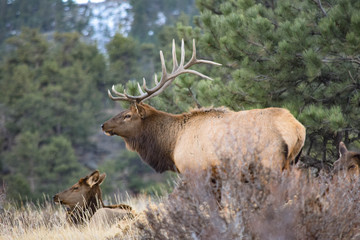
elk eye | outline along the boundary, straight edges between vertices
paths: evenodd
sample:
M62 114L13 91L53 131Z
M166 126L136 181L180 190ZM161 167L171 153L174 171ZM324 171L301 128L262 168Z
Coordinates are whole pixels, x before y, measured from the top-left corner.
M78 190L80 188L78 187L73 187L73 190Z
M131 117L131 115L130 114L126 114L124 117L124 119L132 118Z

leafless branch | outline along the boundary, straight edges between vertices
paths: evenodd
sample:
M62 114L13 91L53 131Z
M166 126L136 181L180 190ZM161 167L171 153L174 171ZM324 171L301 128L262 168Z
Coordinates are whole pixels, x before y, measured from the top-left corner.
M322 0L313 0L318 6L321 10L325 17L326 15L327 17L327 12L326 11L323 7L321 1Z

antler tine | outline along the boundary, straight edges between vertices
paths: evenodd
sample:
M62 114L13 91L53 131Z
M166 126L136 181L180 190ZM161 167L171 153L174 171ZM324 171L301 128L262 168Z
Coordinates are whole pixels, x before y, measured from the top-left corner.
M112 96L111 92L109 91L111 90L108 90L108 94L109 98L113 100L114 101L132 101L132 100L128 98L123 94L120 93L115 90L114 86L113 85L112 89L115 94L119 96L120 97L116 97Z
M109 98L113 100L113 101L120 100L120 97L116 97L112 96L112 95L109 89L108 90L108 94Z
M204 78L212 81L213 80L212 78L197 71L188 69L189 70L187 70L184 72L194 74L202 78Z
M211 65L222 66L222 64L212 61L200 59L197 59L196 61L196 65L198 63L210 64Z
M146 99L147 97L147 95L152 95L157 91L162 88L166 81L168 81L168 76L164 59L163 53L164 52L160 51L160 56L162 71L162 76L159 83L157 80L157 75L155 75L155 79L156 84L154 88L150 89L148 89L144 80L144 89L146 92L144 96L139 96L138 98L140 102ZM142 99L140 97L145 97L146 98ZM134 96L129 96L132 97Z
M176 54L175 39L173 39L172 50L173 63L173 67L172 72L176 71L174 70L178 68L178 66L177 58Z
M145 94L142 90L140 85L141 84L137 83L138 89L141 95ZM147 85L146 84L146 81L144 77L143 79L143 86Z
M112 87L112 92L116 95L121 97L125 97L125 95L124 94L117 91L116 90L114 84Z
M180 66L184 66L185 56L185 54L184 41L182 38L181 45L181 55Z
M154 75L154 79L155 85L158 85L159 84L156 72Z
M146 89L147 88L146 83L146 81L144 77L143 80L143 88Z
M212 65L221 66L222 64L207 60L199 59L196 58L196 48L195 39L193 39L193 51L192 56L190 60L188 62L184 67L186 69L192 66L193 65L200 63L203 63Z
M167 73L167 72L165 63L163 53L164 52L160 51L160 56L162 71L162 76L160 82L160 83L162 82L165 77L166 79Z
M124 90L124 93L121 93L116 90L114 84L112 87L112 92L116 95L120 97L113 97L109 89L108 91L108 95L112 100L117 101L123 101L123 100L131 102L137 101L138 98L137 96L133 96L126 93L126 90ZM145 93L139 89L139 91L143 93L143 95L142 93L139 97L145 97L143 96L147 94Z

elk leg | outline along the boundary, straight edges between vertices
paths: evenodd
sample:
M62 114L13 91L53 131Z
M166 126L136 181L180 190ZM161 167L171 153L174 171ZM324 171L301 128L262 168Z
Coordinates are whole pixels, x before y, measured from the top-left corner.
M303 149L302 148L296 157L295 156L294 164L292 165L296 165L298 162L300 158L300 156L302 152Z
M211 171L211 177L210 179L211 183L212 191L219 206L221 209L221 197L222 183L219 172L218 166L212 166Z

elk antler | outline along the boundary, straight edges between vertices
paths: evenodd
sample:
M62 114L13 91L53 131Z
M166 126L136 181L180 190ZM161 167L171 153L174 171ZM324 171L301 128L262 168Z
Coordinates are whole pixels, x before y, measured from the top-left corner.
M166 87L170 85L175 78L180 75L185 73L189 73L194 74L207 79L212 80L211 78L201 73L194 70L188 69L193 65L200 63L203 63L215 65L222 65L212 61L196 59L196 53L195 40L193 40L193 51L191 59L185 64L184 63L185 59L184 40L182 40L181 47L181 56L180 65L178 65L176 54L175 44L175 40L173 40L172 50L173 64L173 68L171 73L169 75L167 72L162 51L160 51L160 55L162 70L162 76L159 83L156 73L154 77L155 83L155 87L148 89L146 85L146 81L143 77L143 91L139 83L138 84L139 96L134 96L127 94L124 89L124 93L117 92L113 84L112 89L113 93L118 97L113 97L109 89L108 94L111 99L115 101L124 101L135 102L139 103L152 97L156 96L162 92Z

